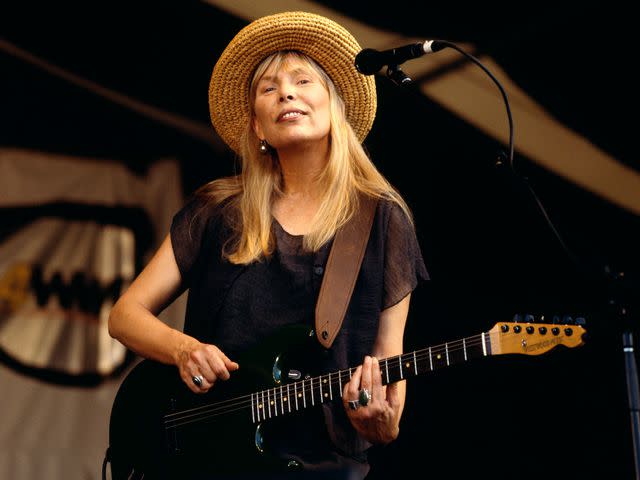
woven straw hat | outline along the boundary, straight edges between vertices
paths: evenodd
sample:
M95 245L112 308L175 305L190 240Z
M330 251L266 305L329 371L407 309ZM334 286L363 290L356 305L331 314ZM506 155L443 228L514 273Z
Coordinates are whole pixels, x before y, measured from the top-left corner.
M259 63L272 53L283 50L295 50L306 54L318 63L333 81L346 106L346 116L360 142L365 139L373 124L377 105L374 77L361 75L354 66L355 57L361 48L353 36L342 26L325 17L304 12L285 12L260 18L242 29L232 40L221 55L214 68L209 89L209 105L212 124L224 141L237 153L240 149L240 139L249 121L249 85L254 72Z

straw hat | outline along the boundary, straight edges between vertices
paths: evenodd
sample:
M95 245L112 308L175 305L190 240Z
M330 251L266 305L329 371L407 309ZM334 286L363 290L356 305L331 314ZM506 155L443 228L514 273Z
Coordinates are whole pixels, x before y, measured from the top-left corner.
M260 18L243 28L231 41L221 55L214 68L209 89L209 101L211 120L215 129L225 142L237 153L240 149L240 139L249 120L249 86L253 73L260 62L269 55L281 50L295 50L306 54L318 63L333 81L346 106L346 116L360 142L365 139L373 124L377 105L374 77L361 75L354 66L355 56L361 49L354 37L342 26L325 17L305 12L285 12Z

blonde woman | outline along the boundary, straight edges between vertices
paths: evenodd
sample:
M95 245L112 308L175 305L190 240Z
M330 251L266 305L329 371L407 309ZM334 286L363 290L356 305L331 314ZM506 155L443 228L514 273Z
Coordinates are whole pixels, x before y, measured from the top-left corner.
M356 214L363 198L375 198L377 203L373 224L362 265L343 324L331 348L318 361L323 372L359 366L341 390L342 402L328 402L288 421L284 417L272 437L271 449L288 460L288 465L329 478L364 478L369 470L366 451L373 444L386 444L397 438L405 399L404 381L382 386L378 359L400 355L411 293L420 279L428 278L407 204L375 167L361 146L373 123L376 109L375 81L356 72L352 62L360 47L346 29L326 18L302 12L289 12L260 18L243 29L229 44L214 67L209 94L211 117L215 129L243 162L239 175L215 180L201 187L173 220L170 232L153 258L114 307L109 321L110 333L141 356L176 366L185 385L195 393L205 393L243 371L235 359L283 327L300 323L314 328L314 309L334 234ZM189 297L184 332L173 330L156 318L157 314L188 287Z

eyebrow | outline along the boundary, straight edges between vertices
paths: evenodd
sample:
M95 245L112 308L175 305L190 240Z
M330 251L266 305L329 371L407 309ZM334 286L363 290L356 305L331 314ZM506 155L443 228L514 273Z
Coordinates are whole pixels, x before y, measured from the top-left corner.
M303 74L312 75L312 74L309 69L301 67L298 67L287 73L290 75L294 75ZM265 81L273 81L275 78L275 76L269 75L264 75L259 81L259 83Z

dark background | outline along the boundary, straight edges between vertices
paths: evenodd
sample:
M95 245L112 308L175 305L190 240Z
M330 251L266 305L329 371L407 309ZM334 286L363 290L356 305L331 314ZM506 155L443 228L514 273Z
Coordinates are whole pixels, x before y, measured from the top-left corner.
M557 349L545 356L491 357L410 381L400 440L377 451L371 478L378 478L401 466L422 476L440 473L450 477L542 478L632 478L633 459L620 335L623 325L609 302L625 303L632 328L637 322L639 218L604 201L516 154L515 165L533 187L575 259L570 258L552 233L526 189L508 173L495 168L495 157L503 146L415 91L398 89L383 77L377 77L379 109L375 125L365 144L379 169L403 194L415 213L418 236L432 281L417 288L406 332L407 351L489 330L496 321L510 320L514 313L583 315L590 335L584 348ZM632 168L640 168L635 150L635 80L632 35L638 20L616 5L559 9L558 5L522 4L508 8L486 5L444 7L395 1L394 8L362 2L323 1L325 5L376 26L407 35L471 43L494 58L512 79L556 118ZM87 4L22 4L0 13L0 37L78 75L145 102L203 123L208 123L207 88L213 64L229 40L246 22L199 1L114 3ZM0 51L0 144L124 162L135 172L142 172L157 159L171 155L181 162L185 194L213 178L233 172L233 156L69 84ZM604 271L625 272L622 280L610 283Z

